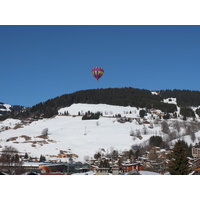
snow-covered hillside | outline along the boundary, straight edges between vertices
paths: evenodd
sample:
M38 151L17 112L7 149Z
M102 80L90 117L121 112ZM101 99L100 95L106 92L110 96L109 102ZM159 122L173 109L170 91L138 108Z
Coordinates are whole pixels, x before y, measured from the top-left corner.
M5 104L0 102L0 114L1 116L3 112L10 112L11 110L10 109L12 106L8 104Z
M152 115L148 114L144 121L149 123L142 123L143 121L139 117L139 109L132 107L113 106L104 104L100 104L96 105L92 104L74 104L69 107L63 108L58 111L60 115L49 119L43 119L29 123L22 122L19 120L10 119L0 122L0 146L0 150L6 146L12 146L18 149L18 151L23 153L27 152L29 155L38 157L42 154L49 160L58 160L57 155L62 151L67 151L77 155L76 161L83 161L85 156L92 158L95 153L100 149L109 152L113 148L119 151L130 150L132 145L141 145L148 141L152 135L160 135L164 137L166 135L161 132L161 128L159 124L154 124L155 116L152 119ZM99 111L104 115L97 120L82 120L82 116L78 116L78 113L83 114L88 111L93 112ZM115 117L116 114L120 114L123 117L127 117L132 118L132 120L124 123L119 123ZM48 128L48 136L41 136L42 132L46 128ZM134 132L140 132L140 137L134 136L134 137L130 134ZM185 136L188 142L188 143L192 142L189 136ZM200 137L200 131L196 133L197 138ZM61 115L68 112L69 116ZM61 159L65 162L65 157ZM193 143L197 142L197 139L196 139ZM149 125L152 123L153 127ZM2 127L8 127L5 129Z
M18 111L16 112L20 111L24 111L26 108L22 106L17 105L13 105L7 104L0 102L0 116L3 115L7 114L12 111Z

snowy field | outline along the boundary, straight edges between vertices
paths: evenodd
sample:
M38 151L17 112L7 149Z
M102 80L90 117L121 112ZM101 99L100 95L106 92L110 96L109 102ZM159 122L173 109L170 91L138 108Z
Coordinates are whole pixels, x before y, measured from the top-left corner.
M0 130L4 125L9 127L12 129L0 132L0 150L6 146L14 146L18 151L23 153L27 152L31 156L40 157L41 154L45 156L47 160L53 160L60 152L60 150L67 151L77 155L76 161L84 161L85 156L92 158L95 153L101 149L105 150L105 153L114 149L119 151L130 150L132 145L138 145L148 141L151 136L160 132L160 127L153 126L155 128L150 129L148 124L143 125L139 125L135 119L131 122L121 123L117 122L117 119L112 116L119 113L123 118L123 116L135 118L139 117L139 109L132 107L113 106L104 104L93 105L95 104L73 104L72 106L60 109L58 114L61 114L68 110L70 116L64 116L60 115L50 119L44 119L32 122L30 125L25 125L21 128L13 129L16 125L20 123L20 120L8 119L0 123ZM97 120L82 120L82 116L77 116L79 111L81 113L89 112L95 112L99 111L103 113L103 117L101 117ZM141 134L142 138L133 138L130 134L132 130L140 130L142 134L145 125L147 131L147 135ZM48 128L48 138L41 138L41 133L46 128ZM192 142L189 136L184 136L188 143ZM197 132L195 136L200 137L200 132ZM66 161L66 158L62 158L62 161ZM197 142L197 140L192 143Z

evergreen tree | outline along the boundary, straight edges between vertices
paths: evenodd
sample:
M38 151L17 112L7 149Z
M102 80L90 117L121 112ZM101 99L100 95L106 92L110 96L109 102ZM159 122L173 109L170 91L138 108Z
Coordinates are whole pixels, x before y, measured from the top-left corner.
M106 160L102 161L101 159L99 167L102 168L110 168L109 162Z
M195 118L195 114L193 110L191 108L185 107L181 107L180 112L181 116L182 114L184 118L187 117L191 117Z
M103 168L104 163L103 162L101 159L99 166L99 168Z
M134 157L134 153L132 149L130 149L129 152L129 159L133 158Z
M45 162L46 160L45 156L41 155L40 158L39 162Z
M190 173L190 167L189 169L188 159L186 155L186 150L182 141L179 140L175 145L173 151L172 155L172 159L168 165L168 169L171 175L186 175Z
M116 159L118 156L118 151L114 150L112 153L112 155L111 155L113 159Z
M158 136L154 136L154 135L150 137L149 142L150 147L156 146L157 147L161 147L161 146L163 142L162 137Z
M26 151L24 158L27 159L28 159L28 155Z
M135 152L135 157L136 159L141 156L141 153L139 149Z
M191 144L188 146L187 142L183 141L182 140L182 144L186 151L186 156L189 157L193 157L192 154L192 144Z
M140 110L139 113L140 117L143 118L144 118L144 117L146 113L146 111L144 110Z

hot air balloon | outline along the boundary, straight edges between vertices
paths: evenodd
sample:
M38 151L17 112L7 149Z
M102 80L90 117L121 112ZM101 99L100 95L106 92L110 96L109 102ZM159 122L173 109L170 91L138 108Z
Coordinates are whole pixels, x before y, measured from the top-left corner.
M97 81L104 73L104 69L103 69L100 67L96 67L92 69L92 74L96 79Z

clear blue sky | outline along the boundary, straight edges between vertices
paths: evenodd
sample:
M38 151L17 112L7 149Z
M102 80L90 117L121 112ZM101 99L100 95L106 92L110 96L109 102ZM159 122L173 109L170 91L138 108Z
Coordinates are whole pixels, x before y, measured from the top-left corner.
M58 26L0 26L0 83L1 87L0 98L0 102L16 105L31 106L36 104L61 95L87 89L123 87L129 87L152 90L169 89L179 89L200 90L199 78L200 76L200 26L137 26L133 25L127 26L67 26ZM97 82L91 73L91 69L97 66L104 68L105 72L102 78Z

